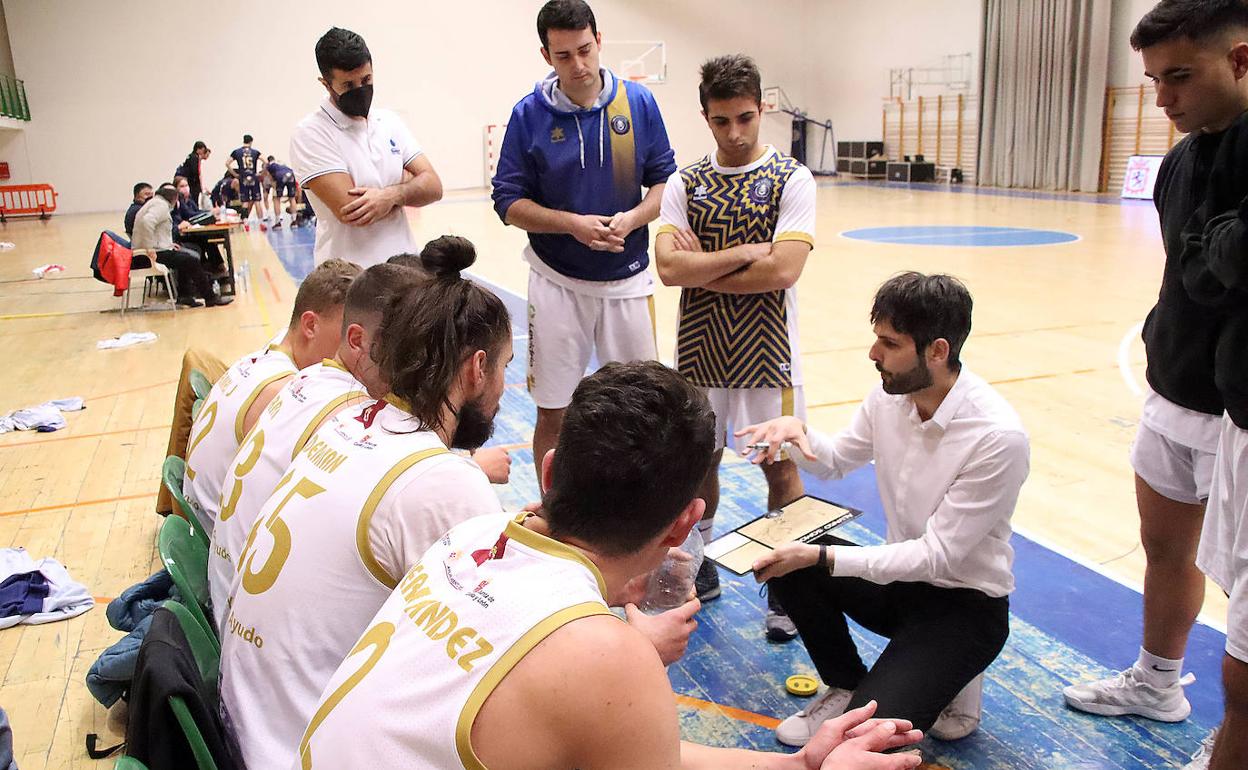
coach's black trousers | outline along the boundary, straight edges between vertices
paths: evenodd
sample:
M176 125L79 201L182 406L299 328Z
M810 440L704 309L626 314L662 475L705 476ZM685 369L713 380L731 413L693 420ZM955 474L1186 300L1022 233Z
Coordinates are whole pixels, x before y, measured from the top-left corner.
M769 590L792 619L822 680L827 685L855 691L848 708L857 708L872 700L879 702L876 716L909 719L917 729L928 730L948 703L998 656L1009 634L1008 597L994 598L974 589L937 587L926 583L895 583L883 586L855 577L832 577L826 568L811 567L769 581ZM870 671L863 663L847 626L847 617L890 641Z

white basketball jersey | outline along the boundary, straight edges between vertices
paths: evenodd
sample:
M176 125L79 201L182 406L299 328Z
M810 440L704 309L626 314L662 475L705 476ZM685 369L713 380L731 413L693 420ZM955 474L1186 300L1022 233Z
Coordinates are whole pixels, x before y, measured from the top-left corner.
M471 729L482 704L511 669L542 640L570 621L609 612L604 599L605 587L599 571L580 551L524 528L522 515L496 514L470 520L440 538L402 580L329 681L299 745L299 767L319 769L365 767L374 770L421 768L484 768L471 748Z
M215 624L221 628L227 614L229 593L235 574L235 560L245 542L261 506L271 496L281 477L318 427L333 413L353 403L364 402L368 398L363 386L336 360L327 360L303 369L289 381L268 405L244 440L225 475L215 526L212 530L208 572Z
M448 451L435 433L421 430L407 410L381 399L335 414L311 437L262 507L238 557L228 614L222 629L222 703L249 768L284 768L294 759L298 741L329 678L405 572L444 531L475 515L500 509L486 476L473 463Z
M275 381L299 371L290 356L273 344L239 359L216 381L192 425L187 446L184 492L205 532L211 532L215 524L225 474L244 438L243 423L246 413L262 390Z

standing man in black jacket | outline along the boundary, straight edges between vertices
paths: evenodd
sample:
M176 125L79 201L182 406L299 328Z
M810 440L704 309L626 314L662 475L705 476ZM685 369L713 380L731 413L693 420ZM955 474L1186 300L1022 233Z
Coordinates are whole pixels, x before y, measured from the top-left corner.
M192 151L183 162L175 171L175 176L185 177L190 187L190 196L189 200L198 206L201 193L203 189L200 170L200 162L209 158L211 151L202 140L195 142Z
M1187 226L1204 201L1223 133L1248 106L1248 3L1244 0L1163 0L1140 21L1131 35L1131 46L1141 52L1147 74L1154 83L1159 106L1185 138L1168 153L1160 169L1154 193L1166 256L1159 298L1143 326L1149 390L1131 456L1146 559L1143 643L1135 665L1107 680L1065 688L1066 701L1075 708L1102 715L1134 714L1164 721L1183 721L1192 710L1181 689L1193 680L1181 673L1187 637L1204 600L1204 578L1195 561L1216 455L1225 399L1215 383L1215 363L1225 313L1194 298L1184 281L1183 253Z
M1216 155L1204 204L1188 224L1182 258L1184 286L1193 298L1222 315L1214 358L1214 381L1225 404L1216 462L1196 563L1229 597L1225 653L1222 667L1226 714L1214 740L1206 740L1209 757L1208 767L1217 770L1248 767L1248 112L1243 112L1226 131ZM1237 43L1248 53L1248 41Z

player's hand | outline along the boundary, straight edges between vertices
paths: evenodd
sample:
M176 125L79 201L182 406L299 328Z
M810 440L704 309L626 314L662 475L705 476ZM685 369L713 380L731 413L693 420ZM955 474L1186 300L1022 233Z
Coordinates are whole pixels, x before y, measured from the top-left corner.
M354 198L343 206L340 212L345 223L352 226L366 226L385 217L398 205L398 201L393 193L386 189L382 188L352 187L347 193Z
M700 603L695 597L681 606L654 616L647 615L639 610L634 603L625 604L625 611L628 622L651 641L665 666L671 665L682 657L687 648L689 637L698 625L693 616L700 610Z
M790 542L783 544L754 562L752 568L756 582L762 583L800 569L814 566L819 562L820 546L799 542Z
M579 242L593 250L621 253L624 247L624 239L612 232L611 225L612 218L607 216L587 214L576 214L571 217L569 228L569 233Z
M671 233L677 250L699 253L703 251L700 240L691 230L685 229L679 229Z
M188 231L191 227L191 223L184 220L178 223L178 229L180 233L184 233Z
M912 729L910 721L899 719L871 719L877 705L874 700L866 705L825 722L802 750L795 756L804 770L903 770L916 767L921 763L921 756L909 753L883 754L878 752L914 744L923 738L921 731Z
M769 444L766 450L749 450L747 456L753 464L772 464L778 460L784 442L789 442L792 447L796 447L808 461L814 461L818 459L811 448L804 424L795 417L787 416L748 426L734 433L737 438L748 436L747 444Z
M615 214L609 221L608 226L612 234L623 240L634 230L642 224L637 218L635 214L630 210Z
M508 451L500 447L478 448L472 455L472 459L486 475L490 482L494 484L508 484L511 461Z

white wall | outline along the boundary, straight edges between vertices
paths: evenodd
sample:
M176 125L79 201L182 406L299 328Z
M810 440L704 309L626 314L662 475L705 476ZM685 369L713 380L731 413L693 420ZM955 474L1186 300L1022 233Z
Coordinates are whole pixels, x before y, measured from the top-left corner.
M934 66L945 56L972 52L972 93L977 89L981 55L983 0L870 0L838 0L811 3L809 59L813 77L809 87L810 103L807 110L817 119L832 118L839 140L880 140L883 99L889 94L889 70L893 68Z
M206 182L219 178L229 151L251 132L259 150L287 159L290 128L322 98L313 53L316 38L334 24L363 34L374 56L378 105L396 110L407 122L450 189L481 186L483 178L482 127L505 120L512 106L545 72L534 24L540 0L461 0L451 3L412 3L399 0L270 2L219 0L193 6L113 0L3 0L17 73L25 82L33 116L23 141L29 147L29 179L55 185L64 212L114 210L125 207L132 182L168 180L195 140L203 138L214 151L205 169ZM767 5L765 19L751 0L694 0L674 4L661 0L597 0L594 5L604 39L662 39L668 44L670 81L653 87L681 163L706 152L712 140L699 114L696 92L698 63L715 54L742 51L755 55L767 83L782 83L795 101L803 101L812 69L799 44L816 0L777 0ZM787 123L778 116L768 116L764 137L787 148ZM18 143L0 140L0 158L17 165Z

